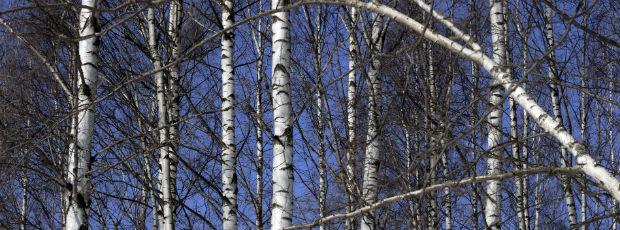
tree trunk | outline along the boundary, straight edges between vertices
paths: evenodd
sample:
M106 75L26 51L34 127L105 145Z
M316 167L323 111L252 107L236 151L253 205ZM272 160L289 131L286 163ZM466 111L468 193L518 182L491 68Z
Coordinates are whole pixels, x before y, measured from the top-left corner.
M348 51L348 70L347 93L347 120L348 140L348 144L346 156L347 163L346 168L347 178L346 187L348 200L346 210L348 212L355 210L356 193L354 192L358 190L353 187L356 187L354 170L355 168L355 133L356 112L355 108L357 95L357 84L356 73L357 63L358 47L356 37L357 22L358 15L356 7L351 7L350 15L351 19L348 23L349 38ZM350 230L355 229L354 224L354 218L347 218L345 221L345 229Z
M180 83L179 66L176 64L169 68L170 78L168 79L168 88L166 98L166 104L168 123L168 141L169 145L167 155L163 156L161 167L163 175L161 182L161 186L163 207L163 226L159 226L165 230L171 230L175 229L176 189L176 184L178 157L179 135L179 127L180 97L179 99ZM170 40L170 53L169 55L170 61L177 59L179 55L180 43L181 15L183 11L182 0L171 0L170 5L168 27L168 36Z
M561 113L560 88L556 85L561 81L559 76L557 75L557 71L555 63L555 57L553 49L555 49L554 44L552 17L552 11L549 7L545 7L545 21L547 45L550 50L548 57L549 68L548 73L551 83L550 83L553 112L557 122L561 125L563 125L563 118ZM576 210L573 197L573 193L570 184L570 179L565 175L559 177L561 179L564 192L564 199L568 211L570 227L575 227L577 224ZM570 166L570 160L563 146L561 149L561 166L564 167Z
M237 177L236 170L237 158L235 138L235 124L234 71L233 65L234 51L234 34L233 30L229 30L223 33L221 43L222 93L222 102L221 106L222 114L221 120L222 124L222 166L223 202L222 206L223 212L222 220L223 229L228 230L237 229ZM222 24L224 29L230 28L234 24L233 4L233 0L225 0L221 7L222 11Z
M436 128L433 124L432 118L436 111L435 106L436 94L434 57L432 47L429 43L422 48L427 52L428 68L427 88L429 89L428 102L428 111L426 125L431 132L430 143L431 148L435 148L439 149L436 137ZM436 198L437 194L432 192L429 196L429 204L428 225L429 229L439 229L439 220L437 202ZM436 182L437 165L442 154L437 150L432 150L438 152L433 152L430 156L429 163L430 161L429 170L430 177L429 180L429 185Z
M88 229L88 213L90 205L90 193L92 189L90 183L90 176L87 174L90 170L91 149L94 129L96 89L99 82L97 66L98 64L98 37L92 37L79 41L78 45L80 65L81 71L78 72L77 83L78 89L76 109L79 111L73 123L72 135L75 139L71 143L69 147L68 184L71 185L67 201L66 230ZM80 8L79 19L79 35L82 37L87 36L91 36L98 32L97 18L96 14L93 10L96 6L96 0L82 0L82 5L90 8Z
M528 154L529 117L526 111L523 109L523 136L521 141L522 145L522 151L520 161L521 159L521 170L527 170L528 164L529 152ZM523 214L523 225L524 229L530 229L530 219L528 199L529 198L528 181L529 176L525 176L519 179L522 186L522 190L520 195L522 200ZM528 65L528 60L529 50L527 45L528 43L529 32L523 31L521 26L517 22L517 29L519 33L521 33L524 38L522 54L523 56L523 64L524 74L522 77L524 82L523 86L524 90L529 78L527 73Z
M487 117L488 126L487 149L490 153L491 157L487 158L487 175L499 174L501 171L501 163L498 159L503 152L500 145L502 137L503 91L498 81L494 80L491 86L492 88L488 106L487 107L490 111ZM490 0L491 10L490 8L491 31L493 50L493 59L505 73L507 72L506 41L506 22L504 12L504 6L505 2L502 0ZM490 229L501 229L501 182L497 180L492 180L487 183L486 193L487 195L485 210L485 217L487 224Z
M154 74L156 83L156 97L158 112L158 140L160 157L158 162L161 169L165 165L169 165L169 161L168 157L170 153L168 110L167 94L168 82L164 75L163 71L159 71ZM147 12L148 34L148 41L149 51L154 69L160 69L162 65L161 57L159 53L158 40L155 21L156 22L154 9L150 7ZM154 211L157 221L153 223L154 227L164 228L164 205L163 194L158 194L159 199L154 199L159 202L153 203ZM159 180L160 192L164 192L164 184L168 187L168 173L164 174L164 170L160 170L158 174ZM150 166L148 168L150 172Z
M368 101L369 101L368 111L369 111L366 153L364 163L362 190L362 197L365 204L371 204L375 202L377 197L377 190L379 162L380 128L378 123L379 111L380 79L379 81L380 61L377 57L382 49L382 41L381 34L383 25L382 16L373 12L371 35L369 44L371 51L371 60L368 73L369 83L368 83L370 92ZM364 230L375 229L375 221L372 211L362 217L360 229Z
M293 157L292 152L293 148L292 139L293 130L292 117L290 70L290 34L289 30L290 24L288 11L282 11L273 14L272 27L272 100L274 125L273 132L272 200L271 211L272 211L271 220L272 229L278 230L290 226L292 222L293 176ZM289 5L290 1L276 0L272 0L272 9L280 9Z

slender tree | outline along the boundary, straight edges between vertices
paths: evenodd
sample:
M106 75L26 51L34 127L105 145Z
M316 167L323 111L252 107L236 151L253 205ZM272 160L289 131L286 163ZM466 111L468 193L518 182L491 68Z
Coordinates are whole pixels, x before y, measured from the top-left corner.
M227 30L222 36L221 60L222 76L222 103L221 105L222 115L221 119L222 123L222 159L223 209L223 229L237 229L237 176L236 172L237 158L235 138L235 126L234 73L233 61L234 55L233 49L234 45L234 34L233 30ZM233 0L225 0L221 7L222 11L222 24L224 29L228 29L234 24L233 4Z
M346 187L348 202L346 210L349 212L353 211L355 203L356 186L355 179L355 159L356 121L356 109L357 87L357 77L356 73L358 53L358 47L356 34L358 19L358 14L356 8L351 7L349 15L345 16L347 28L349 34L348 41L348 66L347 95L347 134L348 138L346 158L346 170L347 180L345 185ZM345 221L345 228L348 230L354 229L354 219L348 217Z
M255 98L256 134L256 197L254 202L254 206L256 213L256 218L255 223L257 230L263 230L263 182L263 167L264 163L263 156L264 152L263 147L264 146L263 139L263 107L262 103L263 87L263 77L264 73L263 66L264 51L263 47L264 37L262 29L263 27L262 19L258 19L256 31L252 31L252 38L257 52L256 73L256 94ZM259 1L259 9L262 9L262 1Z
M502 155L501 141L502 137L503 92L501 86L497 80L493 80L491 87L492 87L489 102L487 106L489 111L487 118L488 126L487 145L487 149L490 153L490 157L487 160L487 175L499 174L501 169L501 162L498 158ZM493 49L493 60L497 63L504 73L509 73L507 66L507 62L506 27L506 21L504 7L505 1L501 0L490 0L490 7L491 33ZM486 194L485 218L487 225L490 229L501 229L501 203L502 199L501 190L501 182L496 180L492 180L487 183Z
M549 7L545 7L545 14L544 12L547 46L549 50L547 58L549 65L548 76L551 83L549 85L551 89L551 97L553 110L553 114L560 125L564 126L561 110L560 94L561 90L559 86L560 78L556 66L555 53L554 48L555 50L554 32L552 18L552 11ZM569 219L568 219L571 227L575 227L577 223L576 209L573 196L570 179L566 176L561 176L565 203L567 207ZM570 166L570 160L565 148L561 146L561 166L564 167Z
M290 68L291 61L290 38L290 24L288 11L282 11L273 14L272 29L272 96L273 126L272 194L271 215L271 229L282 229L291 225L292 221L293 179L293 151L292 137L293 135L291 93ZM287 0L272 0L272 9L277 10L287 6L291 3Z
M89 173L91 164L91 152L95 119L95 104L97 87L99 83L98 70L98 52L99 38L95 35L99 30L96 12L96 0L83 0L81 3L84 7L80 9L79 18L79 32L80 37L89 37L79 41L78 46L80 68L77 79L77 105L76 103L77 114L72 122L71 136L76 139L71 142L69 149L67 181L70 186L67 186L67 194L65 221L67 230L88 229L89 225L90 194L92 190Z
M369 88L368 109L369 113L368 118L368 128L366 140L367 143L364 165L362 191L362 195L364 203L371 204L375 202L377 198L377 194L379 163L379 155L381 140L379 121L380 80L380 73L381 63L377 55L381 52L383 40L382 36L383 20L381 15L373 13L371 24L371 33L369 45L371 50L371 60L368 72L368 82ZM362 217L360 228L361 230L372 229L376 229L375 219L371 213Z

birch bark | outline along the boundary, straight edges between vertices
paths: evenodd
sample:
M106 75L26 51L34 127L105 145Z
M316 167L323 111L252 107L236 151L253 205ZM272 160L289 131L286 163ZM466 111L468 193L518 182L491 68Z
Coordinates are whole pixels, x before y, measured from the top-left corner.
M356 112L355 108L357 95L357 83L356 74L357 62L358 48L356 36L356 32L358 20L357 8L351 6L350 15L351 20L348 20L348 24L347 28L349 33L348 56L348 69L347 94L347 119L348 141L348 146L346 154L347 166L346 164L347 182L346 186L348 198L347 212L353 211L355 207L355 176L354 172L355 166L355 137L356 133L355 128L356 116ZM345 221L345 228L349 230L354 230L354 218L347 218Z
M369 106L368 130L366 140L367 144L364 165L362 189L362 196L364 203L371 204L376 201L377 193L379 158L380 133L378 121L379 113L379 105L380 85L379 74L381 62L377 57L382 49L382 40L381 35L383 24L383 20L381 15L373 13L372 20L372 25L370 41L371 56L371 60L368 72L370 94L368 100ZM375 229L375 220L371 211L369 214L363 216L360 225L360 229L364 230Z
M291 225L292 221L293 178L292 134L293 130L292 121L292 112L290 80L290 34L289 30L290 24L288 11L282 11L273 14L272 30L272 100L274 125L273 132L272 201L271 209L272 213L271 220L272 229L282 229ZM280 9L290 4L289 0L272 0L272 9Z
M237 177L236 170L237 158L235 138L235 125L234 70L233 64L234 52L234 33L232 29L222 33L221 46L222 89L221 119L222 125L222 166L223 202L222 206L223 212L222 220L223 229L228 230L237 229ZM224 0L222 7L222 24L224 29L230 28L234 23L233 4L233 0Z
M167 99L167 80L161 70L155 74L157 110L158 116L158 122L157 126L158 130L159 152L160 156L159 161L160 168L165 165L169 165L168 155L170 154L169 129ZM153 69L160 69L162 65L161 57L159 53L155 14L154 10L151 6L147 11L148 37L148 45L150 57L152 61ZM164 209L163 194L158 194L159 200L158 204L153 203L154 210L157 221L154 225L163 228L164 224ZM159 180L160 192L163 192L164 184L164 170L160 170L158 174Z
M560 82L560 78L557 74L557 71L555 63L555 53L553 50L555 45L552 18L552 11L549 7L545 7L545 21L547 46L550 50L548 57L549 65L548 76L551 82L549 85L551 89L551 94L553 113L557 122L561 125L563 125L563 118L561 112L560 95L561 89L556 85ZM561 176L560 178L562 182L565 203L568 211L570 227L575 227L577 224L576 210L573 197L573 193L570 184L570 179L566 176ZM571 165L566 149L562 146L561 151L561 166L564 167Z
M503 92L501 86L497 80L493 80L491 94L487 107L490 111L487 117L488 126L487 149L492 157L487 158L487 175L499 174L501 171L501 163L497 158L501 156L502 152L500 145L502 137ZM506 52L506 25L504 7L505 1L501 0L490 0L490 7L491 33L493 49L493 59L499 66L504 73L508 73ZM492 180L487 183L486 194L487 194L485 210L485 217L487 225L490 229L501 229L501 182L496 180Z
M72 141L69 147L68 181L71 187L67 201L66 225L65 229L69 230L88 229L88 213L90 205L90 194L91 190L90 177L87 173L90 169L91 149L94 129L96 89L99 82L97 66L98 66L98 37L95 36L90 38L79 41L78 47L80 66L80 71L78 71L77 84L78 89L77 100L77 110L79 111L73 123L72 134L76 141ZM80 8L79 19L79 35L82 37L91 36L98 32L99 28L96 14L93 8L96 8L96 0L82 0L81 4L88 7Z
M161 185L163 208L163 225L159 225L160 229L169 230L175 229L175 214L174 212L176 204L176 176L178 160L179 132L179 121L180 101L179 97L180 83L179 67L177 63L169 69L170 76L167 80L167 86L165 102L167 103L165 107L168 121L168 148L167 155L160 156L161 177L160 181ZM182 6L182 0L172 0L170 3L168 27L168 36L170 40L170 59L174 60L179 57Z

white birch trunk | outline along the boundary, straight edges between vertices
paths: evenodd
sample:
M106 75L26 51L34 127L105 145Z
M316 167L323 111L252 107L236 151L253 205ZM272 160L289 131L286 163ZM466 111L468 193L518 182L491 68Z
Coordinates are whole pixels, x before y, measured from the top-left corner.
M155 73L156 89L156 95L158 119L158 139L160 156L159 161L160 168L165 165L169 164L167 157L169 154L170 150L168 122L168 111L166 95L167 85L167 81L162 71ZM150 7L147 12L148 36L148 41L149 51L154 69L160 69L162 65L158 47L156 24L154 9ZM159 202L153 204L154 209L153 211L157 221L153 223L155 228L157 226L163 229L164 223L164 209L163 194L158 194ZM164 188L168 186L168 178L164 176L163 170L159 170L158 176L160 191L163 192ZM166 186L163 185L166 180ZM150 170L150 166L148 166L149 172Z
M67 202L66 224L65 229L69 230L88 229L88 213L90 205L90 193L92 189L89 176L87 173L90 169L91 149L94 129L96 89L99 81L97 68L98 62L98 37L93 37L79 41L78 48L81 72L79 71L77 79L78 83L77 106L78 113L76 119L73 123L72 134L76 141L72 141L69 147L68 181L71 185L71 190ZM81 8L79 15L79 34L81 37L94 35L99 29L97 22L97 17L95 13L92 9L96 7L96 0L82 0L81 4L90 8Z
M436 135L435 130L436 128L430 118L436 113L435 105L436 95L434 57L432 47L428 43L423 49L427 52L428 68L428 80L427 86L429 89L429 98L428 102L429 110L427 117L427 127L431 130L430 145L432 149L438 146L435 135ZM439 220L437 202L436 198L437 194L432 192L429 196L429 206L428 225L429 229L435 229L439 228ZM441 158L442 153L438 152L432 153L429 160L430 164L430 179L429 183L432 184L436 182L437 164Z
M511 155L515 164L513 164L516 171L522 170L523 166L520 148L520 140L518 134L518 129L517 106L513 98L509 98L509 110L510 121ZM526 218L526 214L527 210L525 205L524 190L524 177L518 175L515 179L516 207L517 219L519 229L527 229ZM504 44L509 48L509 42L507 34L508 28L508 7L505 3L503 6L503 14L505 17L506 28L505 29L506 33L504 37ZM508 48L505 50L506 62L511 64L510 57L510 53ZM511 76L513 75L513 71L512 67L507 66L506 69ZM517 30L521 33L520 25L517 25ZM523 63L526 64L525 57ZM523 54L527 56L527 53Z
M523 137L521 141L522 144L521 167L522 170L528 170L528 164L529 152L528 154L529 117L527 111L523 110ZM524 218L524 229L530 229L530 219L528 198L529 198L528 182L529 175L521 178L522 189L521 198L523 200L522 204L524 208L523 212ZM520 26L517 22L517 28L521 34L522 33L524 37L524 41L522 53L523 57L522 63L524 71L523 80L523 88L525 89L526 85L528 81L529 77L527 73L529 49L528 48L528 39L529 35L524 31L522 31Z
M382 41L381 34L383 25L382 16L375 13L372 17L372 25L370 42L372 59L370 63L368 73L369 83L368 83L370 92L369 97L369 111L366 153L364 163L362 190L362 198L365 204L371 204L375 202L377 197L378 169L379 167L379 159L380 131L378 126L380 85L379 74L381 61L376 57L382 51ZM375 220L372 211L362 217L360 224L360 229L364 230L375 229Z
M586 102L586 98L585 93L582 90L580 100L580 134L585 146L587 143L588 137L587 130L587 121ZM585 223L587 219L587 203L586 198L587 200L586 193L586 177L583 178L584 185L581 189L581 223ZM585 89L586 85L585 76L581 76L581 87ZM581 230L586 230L587 226L585 224L581 226Z
M512 98L509 100L510 104L510 116L511 138L511 150L513 161L516 162L514 165L516 171L522 170L522 160L521 155L519 149L519 142L517 126L517 105ZM517 176L515 180L516 205L517 219L519 229L526 229L525 210L523 192L523 177Z
M347 165L346 164L347 181L346 185L348 198L346 211L351 213L355 208L355 179L354 173L355 165L355 134L356 111L355 109L357 93L356 91L357 87L357 82L356 75L358 48L356 37L356 33L358 13L356 8L352 6L350 13L351 20L348 27L349 32L348 57L348 69L347 94L347 119L348 141L348 146L346 155ZM350 230L354 230L354 218L347 218L345 221L345 229Z
M492 84L491 94L487 108L491 109L487 117L488 126L487 149L492 157L487 158L487 175L499 174L501 171L501 162L495 157L500 157L503 151L500 146L502 135L503 96L503 90L496 79ZM504 12L504 6L505 2L502 0L490 0L490 8L491 31L493 50L493 60L497 63L503 72L507 73L506 40L506 22ZM485 217L487 225L490 229L501 229L501 182L497 180L492 180L487 182L486 194L487 194L485 210Z
M166 103L168 122L168 143L169 141L168 153L164 158L161 166L163 175L161 186L163 206L163 226L160 226L160 229L169 230L175 229L175 214L174 212L176 204L176 180L178 159L179 133L179 121L180 101L179 96L180 84L179 65L174 65L169 69L170 75L168 82L168 87L166 97ZM180 42L181 19L183 0L171 0L169 12L168 31L168 36L170 40L170 52L169 56L170 60L174 60L179 56Z
M237 158L235 138L235 121L234 74L233 64L234 34L233 30L228 30L222 34L221 47L222 88L222 102L221 106L222 114L221 120L222 124L222 140L223 144L222 149L222 182L223 186L222 191L223 199L222 210L223 208L222 225L224 230L232 230L237 229L237 177L236 170ZM233 5L233 0L224 0L222 7L222 24L224 29L230 28L234 24Z
M288 11L282 11L273 14L272 30L272 100L274 125L273 132L272 200L271 210L272 212L271 221L272 229L278 230L290 226L292 222L293 177L292 134L293 134L290 72L290 34L289 30L290 24ZM280 9L289 5L291 3L286 0L272 0L272 9Z
M555 66L554 43L552 17L552 11L549 7L545 7L545 18L546 36L548 48L553 50L549 52L548 59L549 65L548 76L551 82L550 84L553 113L557 122L561 125L563 125L563 120L561 112L560 97L560 89L556 84L560 82L560 78L556 75L557 71ZM573 197L573 193L570 184L570 179L566 176L561 176L560 179L561 179L564 192L564 199L567 207L570 227L575 227L577 224L576 210ZM566 148L561 147L561 160L560 162L562 167L566 167L570 165L570 161L566 152Z
M262 214L263 212L262 206L263 202L263 175L262 177L264 160L263 159L263 132L262 128L261 121L258 120L256 130L256 155L257 159L256 174L256 201L255 205L256 213L256 219L255 223L257 230L262 230L263 226ZM261 85L262 81L262 60L263 56L261 51L259 56L259 60L257 63L258 68L257 69L257 84L256 107L256 113L257 119L262 120L262 105L261 101L262 89Z

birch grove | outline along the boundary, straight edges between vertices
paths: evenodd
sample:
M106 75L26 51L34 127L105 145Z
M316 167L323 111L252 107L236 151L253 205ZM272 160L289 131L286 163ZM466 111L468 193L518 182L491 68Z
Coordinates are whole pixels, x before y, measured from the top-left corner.
M618 80L620 35L616 31L618 10L615 2L491 0L446 1L276 0L267 1L123 0L42 1L11 0L0 3L0 222L0 229L495 229L617 229L620 188L618 173Z

